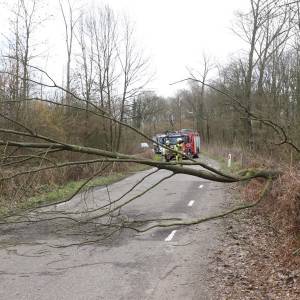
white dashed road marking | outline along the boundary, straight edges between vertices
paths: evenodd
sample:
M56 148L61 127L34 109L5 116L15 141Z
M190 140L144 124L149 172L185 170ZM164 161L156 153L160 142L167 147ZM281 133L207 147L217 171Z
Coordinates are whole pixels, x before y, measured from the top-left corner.
M194 200L190 200L192 201L189 201L188 206L192 206L193 205L195 201Z
M199 187L199 189L202 189L203 187L202 183Z
M167 242L171 241L173 238L176 232L176 230L173 230L167 237L165 240Z

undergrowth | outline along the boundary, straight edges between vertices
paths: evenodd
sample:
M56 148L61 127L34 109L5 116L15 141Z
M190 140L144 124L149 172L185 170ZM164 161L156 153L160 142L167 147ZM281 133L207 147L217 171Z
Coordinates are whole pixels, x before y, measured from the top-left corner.
M273 182L271 189L266 199L253 209L253 214L258 214L267 220L270 226L270 230L276 231L283 241L278 246L278 256L291 262L300 262L300 163L296 155L292 155L279 158L275 156L258 153L250 153L243 149L236 147L229 147L217 145L213 145L204 149L208 154L219 161L223 170L235 173L242 169L249 168L259 168L276 169L281 171L281 175ZM241 201L246 202L253 202L257 200L260 192L264 185L264 180L260 179L255 179L245 184L241 184L240 189ZM232 168L227 168L227 159L230 152L232 159Z
M88 178L95 172L97 165L92 168L90 166L56 170L44 171L35 176L27 177L23 175L17 177L12 180L6 181L0 184L0 217L16 210L33 207L40 204L54 202L68 198L73 195ZM122 179L132 173L148 169L148 166L126 163L128 164L114 164L100 176L95 177L84 186L81 190L81 193L93 187L106 186ZM58 176L71 172L75 175L74 177Z

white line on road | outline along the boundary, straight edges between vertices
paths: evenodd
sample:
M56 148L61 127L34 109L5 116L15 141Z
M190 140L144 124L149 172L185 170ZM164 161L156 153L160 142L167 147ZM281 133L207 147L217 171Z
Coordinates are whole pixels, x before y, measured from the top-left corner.
M195 201L194 200L190 200L192 201L189 201L188 206L192 206L193 205Z
M202 183L199 187L199 189L202 189L203 187Z
M173 238L176 232L176 230L173 230L167 237L165 240L167 242L171 241Z

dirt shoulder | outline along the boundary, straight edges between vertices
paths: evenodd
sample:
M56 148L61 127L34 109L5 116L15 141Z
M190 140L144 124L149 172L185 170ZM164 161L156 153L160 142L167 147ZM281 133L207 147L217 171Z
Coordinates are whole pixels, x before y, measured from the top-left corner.
M300 259L292 254L295 249L292 245L288 244L284 233L277 230L269 225L267 219L258 214L253 210L239 213L223 220L224 235L221 239L221 247L213 254L213 262L211 268L211 273L214 280L214 287L218 295L218 299L300 299ZM237 200L232 200L231 205L237 205Z

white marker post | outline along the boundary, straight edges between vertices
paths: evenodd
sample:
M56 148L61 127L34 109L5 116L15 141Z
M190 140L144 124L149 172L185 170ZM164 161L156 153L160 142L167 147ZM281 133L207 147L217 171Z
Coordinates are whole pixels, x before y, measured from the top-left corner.
M231 159L231 155L229 152L228 157L228 165L227 163L228 168L231 168L231 163L232 157Z

